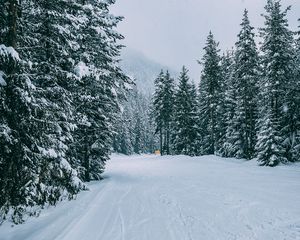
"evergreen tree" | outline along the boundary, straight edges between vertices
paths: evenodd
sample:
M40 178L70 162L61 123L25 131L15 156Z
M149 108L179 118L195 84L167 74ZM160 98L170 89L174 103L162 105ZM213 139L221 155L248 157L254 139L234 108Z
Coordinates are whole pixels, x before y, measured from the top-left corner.
M235 131L233 122L233 118L235 110L236 104L236 85L234 75L234 51L229 51L223 56L221 64L223 81L225 82L224 97L224 122L225 134L223 138L223 145L219 152L221 156L227 157L234 156L233 151L234 147L233 146L232 138L231 137L233 132Z
M127 100L122 104L124 109L118 121L116 137L115 135L114 139L114 143L113 148L115 152L122 153L128 155L133 154L133 152L138 154L143 153L153 153L157 149L157 139L155 135L155 129L152 120L150 116L150 97L144 96L135 89L129 92L127 96Z
M119 119L117 127L117 132L114 138L113 147L115 152L120 153L127 155L129 155L133 154L134 150L133 149L132 137L133 129L133 123L132 114L130 114L130 106L125 106L123 111Z
M286 114L285 119L286 123L284 129L285 139L284 144L286 156L288 160L293 162L295 161L299 161L300 157L300 31L298 31L296 35L295 54L294 80L287 86L287 90L286 97L287 98L286 102L289 103L284 106Z
M164 78L164 88L163 103L164 109L163 113L164 125L164 140L165 138L164 144L164 148L167 155L171 154L170 153L171 135L171 125L173 118L173 109L174 99L175 87L174 80L170 75L168 71L167 71Z
M19 14L21 7L18 1L7 0L1 3L0 16L0 97L0 142L1 146L0 157L0 223L4 220L11 207L14 211L13 216L13 220L17 222L22 222L22 215L28 205L27 202L31 202L30 193L35 187L35 176L37 169L33 167L37 157L37 151L30 146L37 140L28 135L30 127L29 120L31 116L30 89L25 78L21 78L22 71L21 60L19 55L16 51L19 45L19 38L21 25L21 21ZM28 188L23 187L28 183Z
M197 124L197 100L196 89L194 85L189 82L188 70L184 67L183 67L179 77L179 84L178 89L175 95L174 119L173 144L173 149L176 154L195 155L197 152L197 141L198 137L197 135L198 131Z
M199 121L201 132L201 154L215 154L218 150L218 144L220 131L220 123L218 120L218 109L221 99L220 100L221 84L221 74L220 59L218 45L214 39L213 34L210 32L207 39L206 45L204 49L205 53L202 60L203 67L200 85L199 88Z
M231 61L231 54L228 50L227 55L226 55L220 58L220 74L219 85L220 89L218 97L219 99L218 104L216 110L217 128L216 143L216 150L215 154L222 156L224 155L224 144L226 140L226 131L228 126L227 123L227 119L228 115L230 112L230 103L228 98L227 100L228 94L227 90L228 86L230 80L231 81L232 70Z
M47 104L41 104L47 101L39 93L41 92L37 77L32 71L32 62L30 56L31 51L24 52L24 49L32 49L32 45L33 35L27 35L28 19L24 17L27 4L33 4L29 1L15 1L11 0L4 2L4 6L1 10L1 50L3 58L1 58L2 63L1 76L4 83L1 88L1 145L5 150L1 155L0 165L1 185L0 183L1 195L0 205L1 209L1 219L6 218L6 214L12 209L12 220L17 223L22 222L24 214L32 214L36 211L29 208L35 205L43 205L47 203L54 204L63 197L72 197L81 187L80 182L63 155L59 155L55 149L56 145L48 143L52 140L52 132L46 132L45 127L47 122L46 118L52 114L43 108ZM53 130L56 133L60 132L61 128ZM41 120L42 115L45 119ZM30 29L33 30L32 25Z
M283 11L281 9L281 1L268 0L267 4L265 7L267 13L265 16L265 27L261 29L261 35L263 39L263 43L261 49L263 53L263 57L262 61L264 69L264 77L260 84L260 91L261 95L259 104L260 106L259 125L260 127L256 149L258 153L258 160L261 165L274 166L281 162L286 161L288 156L287 149L284 149L283 142L290 138L290 126L289 118L292 102L289 98L289 92L287 88L293 88L293 77L294 69L293 56L294 56L292 44L293 44L293 37L292 33L288 28L288 23L286 17L289 8Z
M134 144L133 143L134 151L135 153L139 154L144 151L144 145L143 147L144 142L143 140L144 140L143 136L141 119L139 115L136 115L136 123L134 127L134 131L135 135Z
M173 116L174 90L174 79L170 77L168 70L165 75L162 70L158 77L155 81L155 92L153 100L153 110L154 120L156 124L156 131L160 136L160 146L161 154L165 154L169 155L170 153L171 128L171 124Z
M248 11L245 9L243 20L241 24L242 29L238 36L238 40L236 44L235 59L234 73L236 97L235 98L235 107L231 122L231 126L227 126L232 130L227 140L232 144L232 157L251 159L254 155L256 139L256 118L257 114L256 105L257 84L259 63L257 50L254 38L253 27L251 27L248 17Z
M13 222L22 222L24 214L33 214L37 208L29 209L36 205L54 204L65 197L71 198L84 187L81 180L99 179L110 150L112 140L114 119L119 109L118 102L123 96L125 85L130 82L117 65L120 47L116 41L123 38L114 29L121 18L112 16L107 8L115 1L59 1L5 0L0 10L0 141L2 150L0 153L0 222L11 214ZM80 174L78 178L76 169Z
M120 50L122 46L116 42L124 37L115 31L115 27L122 18L113 16L109 12L109 7L114 1L84 1L77 17L81 22L79 22L77 32L81 33L78 35L79 48L75 50L76 57L75 71L77 74L77 80L74 87L76 92L74 95L76 124L75 135L75 142L71 153L74 157L72 162L80 171L80 175L83 180L88 181L101 178L101 173L104 171L105 163L109 158L110 150L113 140L114 128L119 109L119 99L123 97L126 83L129 83L129 80L118 66Z
M153 102L152 117L154 120L156 127L155 133L159 133L160 151L162 156L164 154L163 147L163 89L164 73L162 70L155 80L155 92L153 98Z

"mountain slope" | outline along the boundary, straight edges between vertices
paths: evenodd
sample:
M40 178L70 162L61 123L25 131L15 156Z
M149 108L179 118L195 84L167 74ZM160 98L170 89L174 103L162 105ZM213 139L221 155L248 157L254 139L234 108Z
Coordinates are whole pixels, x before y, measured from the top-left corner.
M162 69L165 70L169 70L172 77L176 77L177 73L173 70L150 59L141 53L135 50L129 48L125 48L122 52L122 57L121 66L125 73L136 80L137 89L142 93L147 94L152 94L154 91L154 81Z

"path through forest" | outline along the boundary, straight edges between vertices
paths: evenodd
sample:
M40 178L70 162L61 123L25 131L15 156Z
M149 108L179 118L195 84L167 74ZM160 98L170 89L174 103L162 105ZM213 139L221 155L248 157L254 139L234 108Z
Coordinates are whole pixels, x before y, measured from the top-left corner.
M300 239L300 165L280 166L276 168L258 167L255 161L246 162L241 160L225 159L214 156L197 157L193 158L184 156L172 157L168 156L164 157L142 155L144 156L114 156L108 164L104 182L95 182L89 185L90 191L84 192L79 195L76 201L61 203L58 207L45 210L39 218L29 219L25 224L12 227L7 223L0 227L0 240L132 240L202 240L265 239Z

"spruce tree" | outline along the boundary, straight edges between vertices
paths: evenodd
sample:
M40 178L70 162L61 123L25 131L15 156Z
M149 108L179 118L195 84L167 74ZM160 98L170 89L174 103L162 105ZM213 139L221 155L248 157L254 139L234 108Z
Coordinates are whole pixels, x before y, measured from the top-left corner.
M229 81L231 81L232 70L231 61L231 53L228 51L226 55L220 58L220 74L219 85L220 89L218 98L219 98L218 104L216 110L216 115L217 123L216 127L217 131L216 140L216 149L215 154L222 156L224 155L224 144L226 140L226 131L228 126L227 124L228 114L231 112L227 89L228 87Z
M197 147L198 132L197 121L197 98L195 85L189 82L188 70L184 67L183 67L179 77L179 84L178 89L175 95L174 118L174 122L173 139L172 141L173 145L173 149L176 154L196 155L198 150Z
M165 154L170 155L171 133L171 124L173 116L174 91L174 79L170 77L168 70L165 75L163 71L161 72L155 81L155 91L153 99L153 114L154 120L156 124L156 131L160 136L160 145L161 155Z
M203 67L200 85L199 86L199 122L201 133L201 154L213 154L217 153L218 149L218 139L220 131L219 126L220 122L218 120L218 109L221 99L220 100L221 84L221 73L220 60L218 45L214 39L214 35L210 32L207 39L206 45L204 49L205 53L203 57L202 62Z
M248 11L245 9L243 20L241 24L242 30L240 31L236 45L234 70L235 88L236 93L234 114L231 121L231 126L227 126L233 130L228 137L228 141L232 143L232 157L251 159L255 155L256 133L256 120L257 116L256 101L256 95L258 91L257 86L259 67L259 62L258 55L254 38L253 27L251 27L248 16Z
M22 222L24 214L34 214L38 208L30 208L36 205L54 204L63 197L72 197L81 187L80 182L68 163L63 157L56 152L54 144L48 144L52 140L53 132L47 132L47 123L52 113L46 111L44 107L48 101L40 95L42 91L39 84L37 75L32 72L33 62L30 56L33 48L33 34L27 35L29 30L36 34L33 27L34 19L28 18L25 6L30 8L33 3L29 1L11 1L5 1L1 13L1 62L1 76L4 83L1 88L1 133L0 140L4 150L0 155L0 181L1 197L0 201L1 213L1 219L10 218L16 223ZM42 75L42 71L38 74Z
M0 143L1 147L0 156L0 224L5 218L11 208L13 211L13 220L18 223L22 221L22 215L26 210L27 204L34 204L36 199L30 198L30 192L36 190L35 186L37 170L34 166L38 158L38 151L32 147L35 143L35 139L28 134L32 125L30 123L32 105L31 104L31 90L29 86L30 80L22 77L22 61L16 50L18 50L21 25L21 20L19 16L21 9L20 1L9 0L1 2L0 17L0 107Z
M84 21L78 23L77 32L79 33L77 39L79 47L74 49L77 57L75 60L75 71L77 75L77 80L74 86L74 96L73 100L76 106L75 111L75 137L73 147L71 153L73 157L73 165L77 167L80 171L80 175L83 180L88 181L101 178L101 174L104 170L105 164L109 157L111 145L113 141L115 124L120 109L119 100L123 98L126 84L131 83L118 66L120 50L123 47L117 42L124 37L115 31L115 27L122 18L111 15L109 11L109 7L114 1L84 1L76 19Z
M154 120L156 127L155 133L157 133L159 134L159 138L160 150L162 156L164 154L163 147L163 86L164 74L163 69L155 80L155 90L153 98L153 107L151 115Z
M130 111L131 107L126 105L124 108L117 125L117 131L115 137L114 135L113 147L115 152L120 153L127 155L131 155L134 152L132 140L133 139L132 135L133 131L133 115Z
M133 146L134 150L135 153L138 154L142 153L144 149L144 144L143 131L142 133L143 127L141 121L141 119L139 115L136 115L136 123L134 127L134 131L135 135L134 142Z
M236 85L234 75L234 51L228 51L223 57L221 63L223 81L225 82L224 97L224 121L225 135L223 138L223 145L219 151L220 155L226 157L230 157L234 156L233 152L234 148L234 143L232 140L232 133L235 131L233 122L233 118L235 110L236 104Z
M29 209L37 205L54 204L66 197L70 198L84 187L81 180L99 179L110 150L114 128L115 117L119 109L119 101L123 96L128 79L118 66L120 45L116 42L123 38L114 29L121 18L112 16L107 8L115 1L59 1L5 0L0 10L0 120L0 141L3 151L0 151L0 221L7 217L7 213L12 214L13 222L22 222L24 214L33 214L37 208ZM88 146L81 139L87 139ZM80 173L78 178L76 169Z
M32 77L35 88L34 95L37 99L34 112L35 114L34 118L38 123L41 135L40 139L41 143L38 148L45 161L42 167L49 170L42 171L41 179L46 179L50 194L44 198L48 201L53 201L53 204L64 196L66 192L71 196L79 191L82 187L81 181L78 180L77 172L71 167L71 159L68 153L70 146L73 142L73 128L74 108L72 98L72 85L75 79L75 75L73 69L72 50L76 37L75 33L76 29L72 20L76 18L75 13L77 6L76 2L62 0L54 2L44 0L40 1L23 0L24 32L25 40L23 40L24 45L19 52L25 57L29 64L29 72Z
M286 100L289 104L285 104L285 110L286 114L284 132L286 136L285 139L284 144L286 156L288 160L293 162L295 161L299 161L300 157L300 31L296 32L295 55L295 65L294 78L290 85L287 86ZM300 30L300 25L299 28Z
M164 109L163 113L164 125L164 131L165 129L164 136L165 139L164 144L164 148L167 155L171 154L170 153L171 135L172 128L171 125L173 118L173 110L175 87L174 80L170 75L168 71L167 71L164 78L164 90L163 103Z
M127 100L122 102L123 110L117 124L116 134L114 138L113 148L115 152L122 153L128 155L132 154L134 152L138 154L143 153L154 153L154 151L158 149L157 142L157 138L155 135L155 131L154 124L150 115L151 97L146 96L141 93L139 93L137 89L132 89L134 90L128 92L126 99Z
M288 28L288 22L286 17L289 7L283 11L281 9L281 1L268 0L267 4L265 7L267 14L264 15L265 19L265 27L261 29L261 35L263 42L261 49L263 53L262 62L264 70L264 75L260 85L260 92L261 94L259 104L260 109L259 118L259 128L258 141L256 145L256 149L258 153L258 160L261 165L274 166L281 162L285 162L288 158L287 149L284 144L290 137L290 128L289 115L291 108L292 102L289 98L289 93L288 88L292 87L294 70L293 55L293 37L292 33Z

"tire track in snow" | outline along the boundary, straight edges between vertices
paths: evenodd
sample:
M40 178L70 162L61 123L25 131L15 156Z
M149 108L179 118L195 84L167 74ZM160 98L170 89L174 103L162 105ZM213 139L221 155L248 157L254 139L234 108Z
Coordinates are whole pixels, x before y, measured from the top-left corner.
M75 231L78 229L80 229L80 227L83 223L85 221L89 218L90 213L94 211L94 207L98 205L97 203L105 196L105 192L107 192L111 184L111 182L109 181L105 181L107 182L103 184L103 188L93 197L92 201L88 203L86 210L81 214L75 217L64 229L58 236L53 239L54 240L60 240L67 239L65 240L71 239L67 237L69 233L77 232Z
M124 240L125 240L125 236L126 232L124 219L120 205L122 204L124 200L129 194L132 190L132 186L130 186L123 196L121 196L118 202L118 215L120 220L121 226L121 239Z
M176 232L174 228L175 226L176 230L178 230L178 226L176 222L180 223L183 227L182 231L185 235L184 239L190 240L194 240L192 233L191 226L192 226L195 219L190 216L188 216L183 213L183 209L178 201L175 200L175 198L171 198L169 195L163 194L159 196L159 201L164 204L167 208L168 218L170 218L173 222L171 226L169 224L169 231L171 231L174 236L174 239L178 239L175 233Z

